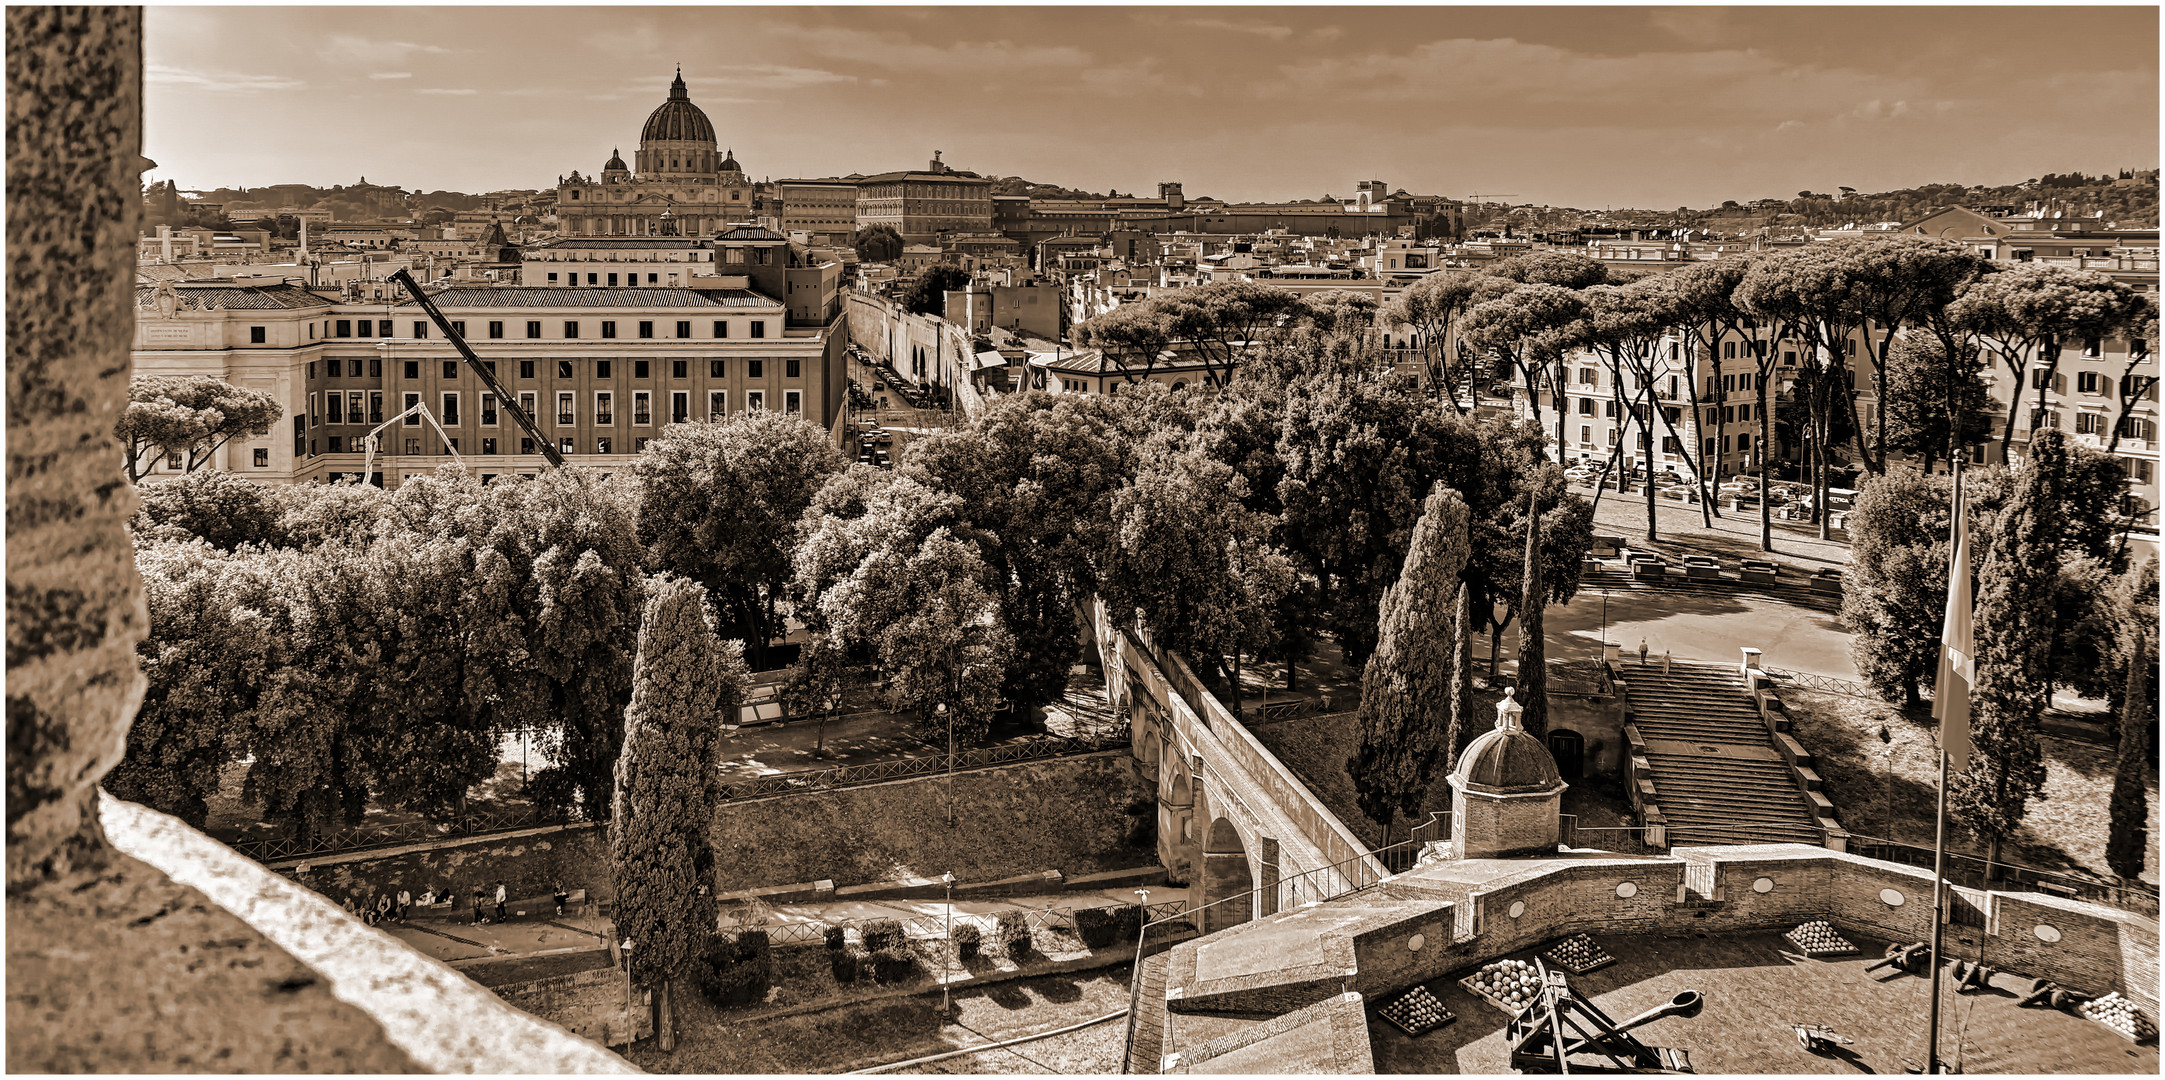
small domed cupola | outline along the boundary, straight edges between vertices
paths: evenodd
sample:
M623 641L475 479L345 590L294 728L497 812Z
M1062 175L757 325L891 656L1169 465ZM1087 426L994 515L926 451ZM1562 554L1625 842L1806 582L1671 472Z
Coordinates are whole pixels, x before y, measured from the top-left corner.
M1453 789L1452 851L1458 858L1490 858L1555 854L1560 840L1560 796L1567 786L1542 740L1523 728L1518 720L1523 708L1515 701L1515 687L1497 704L1497 726L1469 744L1448 780Z

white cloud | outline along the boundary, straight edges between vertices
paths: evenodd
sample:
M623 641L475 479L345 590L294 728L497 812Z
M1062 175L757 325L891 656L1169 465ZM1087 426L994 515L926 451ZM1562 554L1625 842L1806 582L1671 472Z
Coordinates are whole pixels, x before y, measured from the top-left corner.
M213 92L250 93L299 89L306 85L301 80L277 76L222 72L195 71L150 63L145 70L145 81L150 87L200 90Z
M1294 32L1291 27L1277 24L1243 20L1239 21L1213 18L1183 20L1183 25L1203 30L1215 30L1254 35L1277 41L1283 41L1292 36Z
M389 67L403 63L415 55L449 55L453 50L439 45L398 41L378 40L352 34L333 34L326 37L319 53L323 58L339 63L364 67Z
M367 77L372 80L396 80L413 78L413 72L372 72Z

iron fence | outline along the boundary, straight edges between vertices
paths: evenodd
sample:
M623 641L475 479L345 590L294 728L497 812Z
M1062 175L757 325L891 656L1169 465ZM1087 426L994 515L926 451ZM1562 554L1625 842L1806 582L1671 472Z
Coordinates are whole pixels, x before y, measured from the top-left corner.
M940 754L778 774L725 784L721 788L720 801L728 802L870 784L982 768L1086 754L1128 746L1127 731L1117 729L1092 737L1072 738L1049 736L961 752L952 756Z
M437 822L424 820L377 826L361 826L308 837L283 836L239 839L229 845L233 850L259 861L319 856L436 840L474 837L494 833L574 823L577 818L561 810L530 808L524 810L463 815L455 820Z
M2159 911L2159 894L2155 886L2114 884L2086 879L2044 869L1994 861L1951 851L1945 855L1944 875L1948 882L1972 889L2011 892L2036 892L2093 902L2155 918ZM1850 854L1925 868L1934 866L1934 849L1879 838L1852 835L1847 845Z
M1885 700L1867 684L1811 673L1763 666L1763 671L1769 676L1801 689L1865 699L1884 704ZM1929 700L1930 687L1920 687L1920 693Z

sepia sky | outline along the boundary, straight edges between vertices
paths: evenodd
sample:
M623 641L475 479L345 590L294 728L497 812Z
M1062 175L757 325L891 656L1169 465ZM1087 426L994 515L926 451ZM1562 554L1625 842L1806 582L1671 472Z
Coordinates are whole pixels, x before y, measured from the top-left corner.
M2158 10L2154 7L2067 8L1215 7L1160 8L370 7L154 7L147 13L147 155L184 188L368 180L415 189L547 188L572 169L595 173L615 147L629 156L680 62L691 93L754 180L921 167L937 148L954 167L1088 189L1154 194L1157 181L1181 180L1188 195L1240 200L1346 197L1367 177L1420 193L1575 206L1694 207L1850 186L1868 193L1927 182L2012 183L2047 172L2158 166Z

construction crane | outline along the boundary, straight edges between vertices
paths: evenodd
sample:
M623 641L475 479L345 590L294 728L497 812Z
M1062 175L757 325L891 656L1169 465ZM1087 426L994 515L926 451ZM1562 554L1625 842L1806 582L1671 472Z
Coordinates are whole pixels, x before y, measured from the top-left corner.
M406 269L399 269L389 279L402 285L460 355L467 367L474 372L495 396L500 405L533 441L551 467L563 467L565 463L563 456L497 379L478 357Z
M362 475L364 483L372 473L372 461L379 444L379 436L382 431L416 414L425 419L444 441L446 449L456 461L462 461L453 439L449 436L422 402L416 403L378 426L362 438L364 457Z

